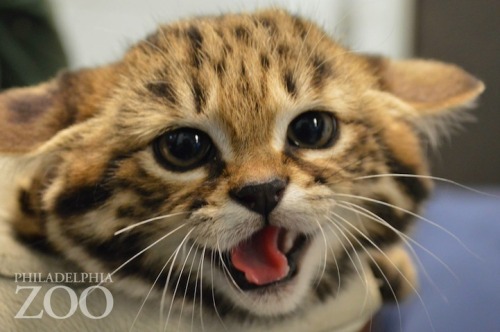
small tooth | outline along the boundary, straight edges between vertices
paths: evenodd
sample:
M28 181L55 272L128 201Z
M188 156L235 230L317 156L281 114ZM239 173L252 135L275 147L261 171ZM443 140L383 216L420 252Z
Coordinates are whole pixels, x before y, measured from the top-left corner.
M291 230L287 231L284 237L283 244L282 252L285 254L286 254L291 250L298 235L298 233L294 231L289 231Z

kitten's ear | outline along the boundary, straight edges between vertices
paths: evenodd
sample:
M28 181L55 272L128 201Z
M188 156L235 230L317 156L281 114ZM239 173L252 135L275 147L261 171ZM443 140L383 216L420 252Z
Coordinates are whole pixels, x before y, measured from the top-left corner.
M27 153L35 150L53 137L60 131L74 124L93 116L97 110L96 106L107 91L107 86L111 81L112 72L107 67L96 69L62 73L50 81L33 87L11 89L0 93L0 153L18 154Z
M431 60L393 60L381 57L371 56L364 57L379 79L380 87L383 91L389 92L411 106L418 112L417 116L438 115L452 110L470 106L485 88L482 82L462 69L454 65Z

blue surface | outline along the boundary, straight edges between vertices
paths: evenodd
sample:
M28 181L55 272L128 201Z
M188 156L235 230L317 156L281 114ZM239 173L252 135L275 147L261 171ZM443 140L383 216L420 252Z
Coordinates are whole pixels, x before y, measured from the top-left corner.
M376 319L374 330L388 332L396 331L411 332L424 332L428 331L443 332L500 332L500 187L483 189L498 196L499 198L490 197L458 188L438 187L427 207L425 216L450 232L453 236L425 221L420 221L412 237L450 267L451 273L436 259L418 247L414 247L430 277L424 275L421 266L419 274L421 284L419 290L421 300L415 296L400 304L401 316L395 305L386 306Z

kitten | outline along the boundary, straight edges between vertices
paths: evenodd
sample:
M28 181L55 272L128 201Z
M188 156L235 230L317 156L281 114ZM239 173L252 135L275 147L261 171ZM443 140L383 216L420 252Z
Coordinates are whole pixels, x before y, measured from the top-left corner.
M121 288L131 296L145 296L151 288L150 300L161 299L164 312L193 324L191 315L201 306L206 329L220 330L216 322L242 331L261 326L294 331L293 319L308 323L304 317L317 321L314 312L326 311L343 297L350 283L362 278L364 264L370 264L381 283L381 292L386 300L398 300L416 289L415 273L409 256L402 248L406 232L432 189L424 146L443 133L436 131L466 105L470 105L483 90L482 83L456 66L428 60L396 60L355 54L336 43L313 23L277 9L248 14L195 18L160 27L158 31L131 48L122 60L104 67L62 73L52 80L35 87L9 90L0 94L0 150L20 175L2 195L13 197L8 216L16 232L23 238L44 238L59 254L88 272L113 272L114 287ZM342 305L360 308L364 304L348 298Z

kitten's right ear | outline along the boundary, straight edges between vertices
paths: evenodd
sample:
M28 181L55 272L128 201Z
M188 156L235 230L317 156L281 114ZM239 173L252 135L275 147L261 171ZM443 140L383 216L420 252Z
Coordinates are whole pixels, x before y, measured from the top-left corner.
M472 103L484 91L484 84L472 75L459 67L452 64L431 60L414 59L408 60L394 60L378 56L363 56L369 67L378 79L380 90L390 93L411 106L416 112L416 117L438 116L445 113L466 107Z
M31 87L10 89L0 93L0 153L15 154L22 154L32 152L56 135L60 131L68 127L91 117L98 111L97 105L105 96L113 79L113 72L110 66L103 68L62 73L50 81Z

